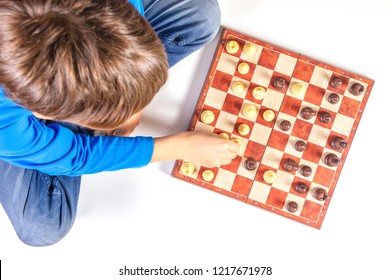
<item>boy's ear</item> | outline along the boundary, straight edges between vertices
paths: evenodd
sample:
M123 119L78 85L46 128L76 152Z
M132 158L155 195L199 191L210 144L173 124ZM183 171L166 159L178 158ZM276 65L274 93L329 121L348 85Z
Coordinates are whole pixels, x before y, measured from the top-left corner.
M36 112L32 112L34 116L40 119L53 120L53 118L42 115Z

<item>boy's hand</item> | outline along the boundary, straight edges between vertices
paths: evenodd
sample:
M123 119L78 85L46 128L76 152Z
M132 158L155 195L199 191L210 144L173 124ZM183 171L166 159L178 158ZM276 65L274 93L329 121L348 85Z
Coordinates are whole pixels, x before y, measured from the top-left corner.
M155 139L155 146L152 161L171 160L182 159L207 167L212 167L230 164L232 160L236 157L240 147L239 145L231 140L222 137L215 134L203 132L184 132L174 135Z

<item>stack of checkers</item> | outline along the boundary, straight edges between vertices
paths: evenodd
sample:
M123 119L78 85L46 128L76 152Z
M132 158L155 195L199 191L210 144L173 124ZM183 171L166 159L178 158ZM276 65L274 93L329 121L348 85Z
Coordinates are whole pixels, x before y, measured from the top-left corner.
M194 112L189 128L191 130L211 132L239 143L241 149L238 156L231 164L215 168L206 168L184 160L177 161L172 172L173 176L262 208L319 229L322 223L367 101L373 86L374 81L272 45L225 28L203 89Z

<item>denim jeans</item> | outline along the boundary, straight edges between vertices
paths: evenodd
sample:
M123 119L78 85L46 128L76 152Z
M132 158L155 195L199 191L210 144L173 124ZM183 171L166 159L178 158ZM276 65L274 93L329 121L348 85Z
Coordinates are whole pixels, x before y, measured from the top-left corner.
M75 220L80 189L81 177L63 176L50 176L35 170L19 168L0 160L0 202L5 210L18 236L22 242L32 246L47 246L62 240L70 230ZM217 32L220 24L220 13L217 0L143 0L145 11L145 16L149 21L164 44L167 52L170 67L174 65L188 55L210 42ZM93 132L78 126L67 123L59 123L76 133L84 133L89 134Z

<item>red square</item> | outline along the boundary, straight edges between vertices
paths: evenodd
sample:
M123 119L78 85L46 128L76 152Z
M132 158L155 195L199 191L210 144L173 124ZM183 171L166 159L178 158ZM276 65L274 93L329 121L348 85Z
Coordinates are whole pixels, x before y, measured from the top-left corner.
M278 150L280 151L284 151L289 139L289 135L279 131L275 130L273 130L270 137L268 142L268 146Z
M244 157L248 158L252 158L259 162L261 159L264 153L266 147L265 146L253 141L249 140L246 147L244 154Z
M271 88L276 91L284 93L286 93L287 89L288 89L291 78L292 77L276 72L274 72L269 85L269 88ZM284 78L286 82L286 84L285 88L281 89L279 89L275 88L273 84L276 78Z
M236 72L235 71L235 76L242 78L249 81L252 79L253 74L256 67L256 65L247 61L241 60L240 60L237 65ZM241 74L238 70L238 65L239 67L240 63L247 63L249 66L249 72L245 74Z
M272 187L266 201L266 204L270 205L276 208L282 209L285 203L288 193Z
M321 108L317 114L315 122L316 125L323 127L327 129L331 130L331 129L333 125L336 114L335 112L325 109ZM322 114L324 114L325 113L329 113L331 116L331 121L328 123L324 123L321 119Z
M331 184L335 174L335 171L319 165L314 176L313 181L314 182L321 185L329 187Z
M360 105L361 104L357 101L352 99L345 96L344 96L340 105L339 111L338 111L339 113L352 118L355 118L358 112Z
M201 123L201 116L202 112L206 111L207 110L212 111L214 115L214 121L211 123L207 125L214 126L215 126L215 125L220 113L220 110L219 110L207 105L204 105L204 106L199 114L199 120Z
M259 113L256 122L267 127L272 128L273 128L274 125L276 120L276 117L278 113L277 111L270 109L264 106L262 106L259 111ZM266 110L272 110L275 114L275 119L269 122L264 120L263 115Z
M210 184L214 184L214 181L216 177L218 172L218 168L214 167L216 168L208 168L201 166L198 173L198 179L202 181ZM202 177L203 172L207 170L211 170L214 174L214 176L213 180L209 181L205 181Z
M322 209L322 205L316 203L308 200L306 200L304 204L301 212L301 216L305 218L314 222L318 222L317 221L320 215Z
M253 181L247 178L237 175L234 181L233 186L231 190L232 191L245 196L248 196L250 191L251 190Z
M342 135L344 134L337 133L333 131L331 131L329 136L328 139L326 146L326 148L328 148L334 150L336 150L331 146L331 142L336 136L339 137L340 137L348 142L348 136Z
M297 166L299 166L299 158L288 154L284 154L280 162L279 170L283 170L284 172L294 174L296 171L297 170L293 171L289 171L284 168L284 165L287 160L292 160L296 162Z
M276 172L276 169L275 169L263 164L262 163L259 167L254 180L262 183L268 185L272 185L264 181L263 176L266 171L271 170L275 172Z
M218 135L222 133L226 133L229 137L230 139L231 134L225 131L218 128L215 128L213 132L214 133Z
M300 60L298 60L292 76L297 79L299 79L306 82L309 82L311 78L313 72L315 68L315 66L311 64L305 63L304 61Z
M227 94L222 109L224 111L230 113L234 115L238 115L240 113L243 102L243 99L233 95L229 94Z
M342 81L342 86L339 88L335 88L330 85L330 83L329 84L327 89L337 93L342 94L344 93L346 89L349 82L349 78L341 75L336 75L338 74L333 73L330 79L330 82L335 78L340 78Z
M280 53L271 50L269 49L264 48L262 51L258 64L261 66L268 68L273 70L275 67L279 58Z
M307 142L307 146L304 152L303 153L302 158L306 160L310 161L317 164L320 162L323 152L324 148L313 143L309 142Z
M241 156L237 156L235 159L234 158L230 164L221 166L220 168L223 169L227 170L233 173L237 173L239 167L242 160L242 158Z
M244 46L245 46L245 41L242 40L234 36L233 38L231 37L229 37L226 41L227 44L230 40L236 41L239 45L239 49L236 53L232 54L227 51L226 48L226 43L223 49L223 53L224 52L228 54L236 57L240 57Z
M296 137L300 138L304 140L308 140L313 124L310 123L299 119L296 119L295 123L292 130L292 135Z
M212 81L211 86L212 87L225 92L229 92L228 91L230 87L233 76L230 75L220 71L216 70L215 74Z
M249 138L253 129L253 122L250 121L239 117L234 127L234 132L235 134L241 136L239 137ZM239 126L242 124L247 124L249 126L250 130L250 132L246 135L242 135L238 132Z
M292 184L290 189L290 193L301 197L306 198L307 195L310 190L310 188L311 182L298 177L295 177ZM308 192L304 193L298 193L295 189L298 183L304 183L308 188Z
M301 108L302 101L293 97L289 96L286 95L282 104L280 111L294 117L298 116L299 112Z
M247 93L245 99L246 99L253 102L261 105L263 100L265 99L263 99L259 100L254 98L253 96L253 92L254 88L259 87L259 85L252 83L250 83L248 87ZM266 90L268 89L261 86L263 88Z
M324 89L311 84L308 85L307 91L305 95L304 100L308 102L319 106L319 104L320 106L325 95L326 90Z

